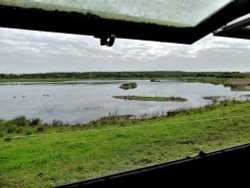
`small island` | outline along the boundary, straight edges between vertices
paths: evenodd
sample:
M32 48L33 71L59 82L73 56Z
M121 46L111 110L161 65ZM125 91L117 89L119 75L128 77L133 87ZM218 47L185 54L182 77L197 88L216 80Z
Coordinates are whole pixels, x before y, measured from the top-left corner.
M203 99L210 100L216 100L222 98L222 96L206 96L204 97L203 98Z
M242 95L240 96L246 97L250 97L250 93L249 95Z
M113 96L113 98L127 100L131 100L144 101L148 101L163 102L183 102L187 101L187 99L179 97L160 97L154 96L156 97L144 96Z
M223 98L222 96L206 96L204 97L203 98L203 99L212 101L214 103L219 102L217 101Z
M152 82L160 82L160 80L154 79L149 80Z
M138 86L137 85L135 82L132 82L128 83L124 83L119 87L122 89L126 90L130 89L134 89Z

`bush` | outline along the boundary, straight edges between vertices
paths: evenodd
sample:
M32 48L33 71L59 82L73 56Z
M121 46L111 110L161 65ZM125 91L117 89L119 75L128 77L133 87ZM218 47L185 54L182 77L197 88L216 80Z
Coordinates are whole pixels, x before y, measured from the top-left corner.
M21 127L17 127L15 130L16 133L20 133L24 131L23 130Z
M11 133L15 132L16 128L17 127L11 126L7 128L7 133Z
M29 130L28 132L27 130L26 135L31 135L32 134Z
M26 125L27 124L27 120L25 116L21 116L19 117L18 117L10 121L10 124L16 125L20 127L22 127Z
M4 141L11 141L13 139L9 137L6 138L4 138Z
M36 119L31 119L29 122L30 127L31 126L35 126L41 124L41 120L38 118L34 118Z
M133 82L131 83L130 84L131 88L136 88L137 86L138 85L134 82Z
M52 122L52 126L59 126L63 125L63 122L60 120L53 120Z
M44 131L44 127L43 126L39 126L38 128L37 126L37 132L43 132Z
M120 86L120 88L126 90L131 89L135 89L137 86L138 85L134 82L130 82L132 83L125 83Z

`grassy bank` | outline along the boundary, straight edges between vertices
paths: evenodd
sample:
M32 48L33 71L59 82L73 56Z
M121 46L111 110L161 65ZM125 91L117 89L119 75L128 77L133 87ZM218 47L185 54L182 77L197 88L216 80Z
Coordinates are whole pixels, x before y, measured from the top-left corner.
M217 85L221 84L225 86L231 87L232 90L239 91L249 91L250 89L250 78L219 78L201 77L184 77L182 78L178 78L178 80L189 82L207 83L209 83Z
M159 97L155 96L157 97L145 96L113 96L113 98L127 100L145 101L149 101L162 102L170 102L168 101L175 102L183 102L187 101L187 99L179 97Z
M69 131L71 126L67 125L68 129L61 130L62 134L42 135L35 137L16 138L8 139L2 138L0 141L0 187L49 187L60 184L113 173L186 157L196 155L201 151L207 152L248 142L250 141L250 119L249 115L250 107L250 102L229 102L227 101L213 106L209 106L197 109L169 113L167 117L154 118L146 120L132 120L127 117L122 117L115 120L102 120L107 123L97 125L83 132L67 133L64 131ZM46 132L49 133L60 131L60 125L50 127ZM41 122L33 122L34 125L24 125L27 127L38 127ZM10 126L15 123L7 121L1 121L1 125L8 123ZM78 127L81 130L80 124Z

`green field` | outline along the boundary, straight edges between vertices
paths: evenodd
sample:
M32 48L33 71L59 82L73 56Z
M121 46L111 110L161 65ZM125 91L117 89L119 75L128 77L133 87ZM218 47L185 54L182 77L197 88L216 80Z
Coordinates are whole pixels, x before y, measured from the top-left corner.
M126 119L113 121L112 125L105 124L100 124L82 132L69 133L70 128L60 130L60 125L44 130L52 135L37 133L38 136L7 139L3 136L10 136L2 125L7 125L8 121L1 121L2 137L0 141L0 187L49 187L61 184L123 171L169 161L186 157L196 155L201 151L208 152L245 143L250 142L250 102L230 102L226 101L216 105L197 109L170 114L170 117L164 117L154 118L147 120L136 120ZM77 126L81 130L81 126ZM24 128L30 125L25 125Z

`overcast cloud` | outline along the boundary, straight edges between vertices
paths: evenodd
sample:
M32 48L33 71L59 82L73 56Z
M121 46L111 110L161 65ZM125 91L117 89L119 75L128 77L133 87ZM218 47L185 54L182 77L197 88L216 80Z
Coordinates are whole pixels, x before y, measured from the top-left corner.
M26 73L49 72L69 72L74 71L78 72L99 71L144 71L163 70L170 71L174 70L191 71L233 71L250 72L250 40L245 40L214 37L210 35L204 38L192 45L187 45L131 40L117 39L115 44L112 48L106 47L100 47L99 40L92 37L53 33L40 32L19 30L0 28L0 73Z

